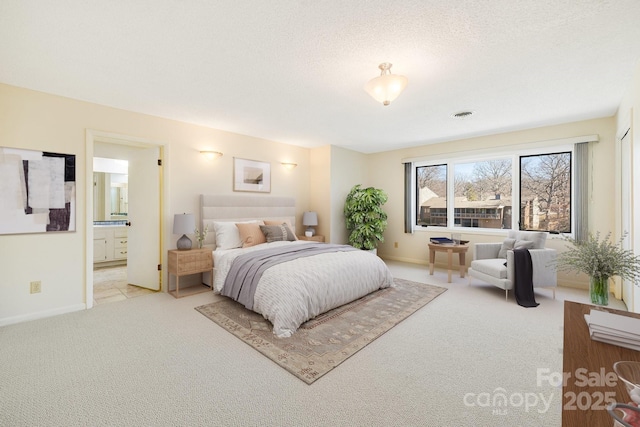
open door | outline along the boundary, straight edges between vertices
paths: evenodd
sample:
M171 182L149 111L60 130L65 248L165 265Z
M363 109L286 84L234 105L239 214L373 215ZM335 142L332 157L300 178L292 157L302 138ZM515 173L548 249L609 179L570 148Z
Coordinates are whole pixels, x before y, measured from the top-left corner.
M129 202L129 215L127 269L128 283L134 285L154 290L160 290L160 273L157 268L160 263L160 204L161 178L159 161L161 148L157 147L134 149L129 158L128 180Z

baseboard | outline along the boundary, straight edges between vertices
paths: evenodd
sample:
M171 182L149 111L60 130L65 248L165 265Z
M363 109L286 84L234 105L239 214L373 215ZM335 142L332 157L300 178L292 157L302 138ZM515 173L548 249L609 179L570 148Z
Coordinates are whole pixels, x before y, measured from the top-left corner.
M579 289L583 290L587 290L589 289L589 285L584 283L585 282L578 282L569 280L560 279L559 277L558 282L558 286L561 286L567 288Z
M83 303L70 306L62 307L54 309L31 313L24 315L17 316L0 319L0 327L3 326L25 322L54 316L67 313L84 310L86 309L86 305Z
M413 264L424 265L428 266L429 265L428 261L422 260L423 259L406 258L402 257L390 256L383 254L378 253L378 255L381 259L394 261L411 263Z

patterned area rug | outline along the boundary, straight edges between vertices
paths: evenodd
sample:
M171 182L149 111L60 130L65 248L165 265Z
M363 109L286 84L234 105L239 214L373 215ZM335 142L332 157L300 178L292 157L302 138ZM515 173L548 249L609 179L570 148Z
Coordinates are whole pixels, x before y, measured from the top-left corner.
M311 384L406 318L444 292L445 288L394 278L395 287L379 290L360 299L330 311L306 322L290 338L279 338L272 334L272 324L259 314L250 311L234 301L229 299L197 307L195 309L306 383Z

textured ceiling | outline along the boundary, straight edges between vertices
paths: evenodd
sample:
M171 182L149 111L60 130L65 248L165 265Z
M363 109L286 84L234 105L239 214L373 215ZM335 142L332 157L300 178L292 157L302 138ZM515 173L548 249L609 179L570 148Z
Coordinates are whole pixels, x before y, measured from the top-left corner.
M261 0L0 0L0 82L7 84L301 146L309 147L332 144L367 153L612 115L618 107L640 58L640 0L489 0L325 0ZM388 107L377 104L362 88L367 81L379 74L378 63L392 62L392 72L409 77L407 89ZM476 114L463 120L451 118L453 112L472 110Z

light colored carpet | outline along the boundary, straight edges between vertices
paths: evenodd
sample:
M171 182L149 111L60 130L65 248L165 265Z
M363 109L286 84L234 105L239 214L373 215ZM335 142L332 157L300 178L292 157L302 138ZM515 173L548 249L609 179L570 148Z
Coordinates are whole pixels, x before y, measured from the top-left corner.
M242 305L230 299L195 307L199 312L307 384L311 384L336 367L370 343L444 292L446 288L429 285L396 278L394 282L395 286L379 290L355 301L332 310L302 324L291 338L278 338L272 333L273 325L261 315L250 311Z
M455 277L452 284L446 284L446 270L429 277L428 267L392 262L390 267L395 277L447 287L447 291L340 365L340 375L327 375L310 387L192 309L222 298L208 292L179 299L160 293L97 306L93 309L0 328L0 426L455 426L560 426L561 389L537 382L537 369L562 370L563 298L586 302L588 293L559 288L555 302L547 290L535 291L540 307L524 309L505 297L501 289ZM475 398L482 393L493 394L498 388L508 395L537 393L552 401L549 409L511 405L498 414L491 406L479 406Z

